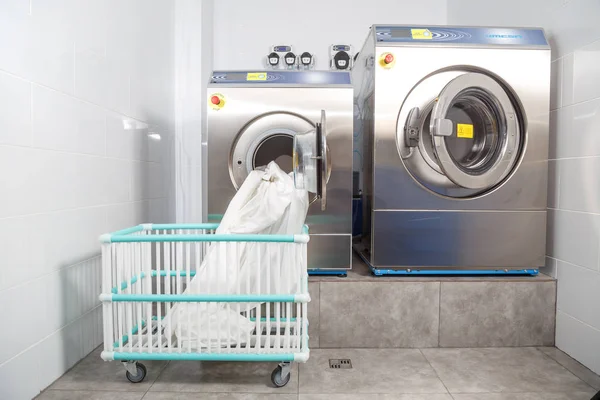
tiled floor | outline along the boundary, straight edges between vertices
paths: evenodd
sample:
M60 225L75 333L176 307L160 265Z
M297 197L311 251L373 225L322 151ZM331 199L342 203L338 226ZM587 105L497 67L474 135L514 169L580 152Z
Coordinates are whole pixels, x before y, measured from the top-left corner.
M269 375L276 364L249 363L147 362L148 376L142 384L131 384L126 380L123 367L118 363L103 362L99 356L100 348L91 354L39 396L38 400L141 400L189 400L193 399L228 400L453 400L589 400L600 388L600 377L555 348L482 348L474 349L431 348L423 349L313 349L308 364L294 365L291 379L286 387L278 389L271 387ZM351 358L353 369L329 369L328 359Z

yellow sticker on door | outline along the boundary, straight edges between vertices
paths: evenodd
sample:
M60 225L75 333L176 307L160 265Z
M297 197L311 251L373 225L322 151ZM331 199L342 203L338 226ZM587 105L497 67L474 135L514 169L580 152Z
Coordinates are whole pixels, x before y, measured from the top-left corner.
M467 138L472 139L473 137L473 125L471 124L457 124L457 137L460 138Z
M249 81L263 81L267 80L267 73L265 72L256 72L254 73L247 73L247 77L246 80Z

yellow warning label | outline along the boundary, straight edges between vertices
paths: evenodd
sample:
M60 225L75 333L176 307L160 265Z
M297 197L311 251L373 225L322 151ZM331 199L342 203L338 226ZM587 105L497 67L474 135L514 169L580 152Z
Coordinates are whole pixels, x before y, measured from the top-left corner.
M473 137L473 125L469 124L457 124L457 137L460 138L468 138L472 139Z
M249 81L266 81L267 79L267 73L265 72L256 72L254 73L247 73L247 77L246 80Z
M423 40L432 39L432 35L430 31L427 29L411 29L411 31L412 39L416 39Z

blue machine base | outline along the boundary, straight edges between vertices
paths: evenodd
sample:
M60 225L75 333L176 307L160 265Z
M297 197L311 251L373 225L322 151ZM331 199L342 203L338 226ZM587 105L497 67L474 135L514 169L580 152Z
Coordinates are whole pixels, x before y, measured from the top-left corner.
M347 275L347 271L345 270L331 270L313 269L309 269L308 271L308 275L311 276L333 276L346 277Z
M527 275L534 276L538 275L539 271L538 269L518 269L513 270L507 269L485 270L477 269L478 270L460 269L414 269L408 268L400 270L392 269L382 269L373 267L362 252L355 250L360 257L364 261L375 276L389 276L393 275L414 276L437 275L455 276L460 275L467 276L471 276L475 275L484 276Z

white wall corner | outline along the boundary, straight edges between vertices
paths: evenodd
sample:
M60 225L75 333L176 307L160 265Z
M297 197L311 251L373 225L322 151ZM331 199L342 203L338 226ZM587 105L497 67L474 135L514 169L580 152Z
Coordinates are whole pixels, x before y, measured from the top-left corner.
M202 218L202 179L199 173L202 162L202 142L204 135L206 101L205 96L206 86L212 66L213 14L214 0L176 0L175 5L175 140L175 222L200 222Z

